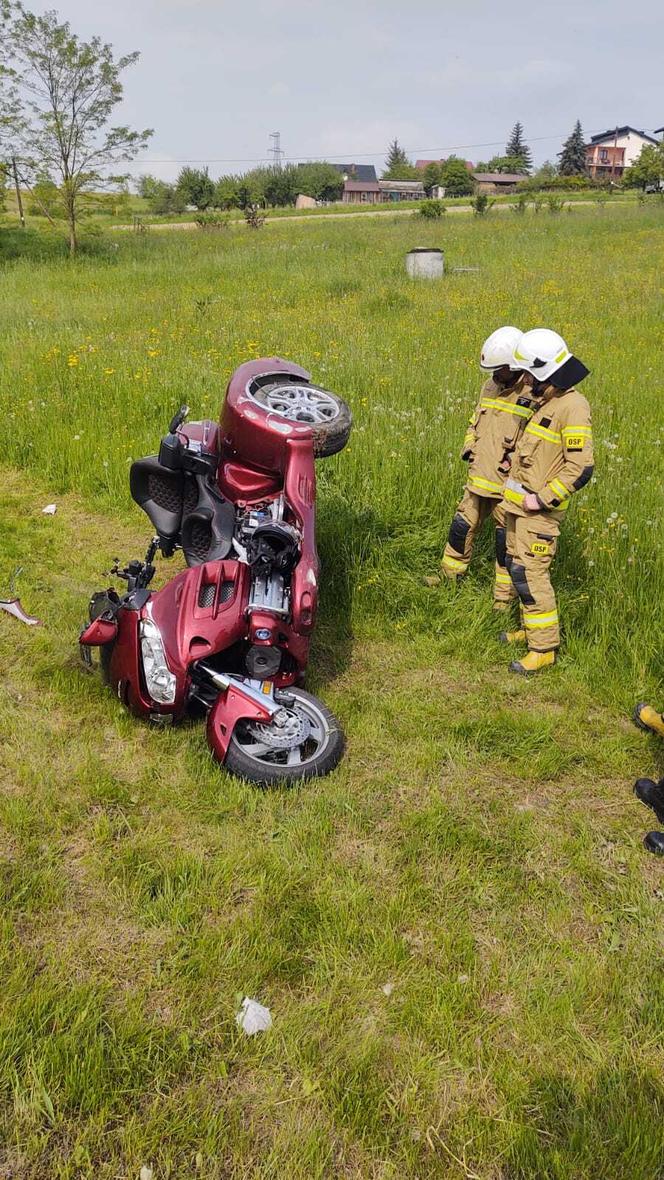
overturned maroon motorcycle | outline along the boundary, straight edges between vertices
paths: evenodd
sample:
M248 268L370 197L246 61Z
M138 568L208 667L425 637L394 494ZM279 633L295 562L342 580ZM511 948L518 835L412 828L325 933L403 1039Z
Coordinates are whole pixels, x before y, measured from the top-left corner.
M102 672L121 701L135 714L164 725L206 711L208 742L214 756L232 773L260 784L287 783L330 773L343 755L344 737L338 722L324 705L302 688L317 610L319 565L315 539L316 459L337 453L346 445L351 429L351 410L340 397L314 384L305 369L276 357L241 364L229 382L220 421L186 422L187 406L178 411L156 455L135 461L130 470L130 494L147 514L156 532L144 559L111 571L128 584L122 596L112 589L92 595L89 623L79 635L83 660L92 665L91 647L99 647ZM160 591L150 591L156 552L169 556L181 548L188 568L176 575Z

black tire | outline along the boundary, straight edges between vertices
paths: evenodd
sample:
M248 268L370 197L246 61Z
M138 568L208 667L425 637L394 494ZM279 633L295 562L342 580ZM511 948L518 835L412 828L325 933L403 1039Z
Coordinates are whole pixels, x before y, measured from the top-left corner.
M268 409L270 396L282 390L290 384L302 386L306 385L312 390L322 394L336 404L337 413L330 421L313 423L311 426L314 438L314 453L316 458L328 457L340 452L346 445L349 439L352 427L352 412L347 402L336 394L314 383L300 381L299 379L286 377L282 380L269 381L259 387L254 394L256 401ZM271 413L279 413L273 407ZM307 421L303 417L300 421Z
M319 717L325 733L325 740L322 747L298 766L287 765L282 762L265 760L253 757L248 752L249 740L251 728L250 723L238 723L231 739L223 767L232 774L260 786L291 785L313 778L327 775L339 764L345 749L345 738L339 722L329 709L317 698L300 688L293 687L282 691L285 698L293 698L304 707L303 711L311 711ZM276 700L282 694L277 691ZM280 753L272 756L281 757Z
M333 456L343 450L349 440L352 427L352 413L349 405L341 398L329 391L325 391L337 402L339 409L339 416L329 423L321 424L313 428L314 440L314 454L317 459Z

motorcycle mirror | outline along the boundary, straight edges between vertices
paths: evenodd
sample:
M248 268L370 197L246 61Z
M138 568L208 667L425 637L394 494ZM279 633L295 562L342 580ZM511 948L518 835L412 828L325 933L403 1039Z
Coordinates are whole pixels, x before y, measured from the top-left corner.
M172 419L169 426L169 432L174 433L184 421L189 413L189 409L188 405L183 405Z

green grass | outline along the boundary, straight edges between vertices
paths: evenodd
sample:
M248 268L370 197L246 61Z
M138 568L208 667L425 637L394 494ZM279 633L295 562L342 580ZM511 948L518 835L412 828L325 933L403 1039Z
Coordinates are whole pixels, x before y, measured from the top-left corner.
M662 299L662 211L624 206L553 218L451 219L433 227L406 218L278 227L264 234L118 238L73 265L58 259L9 261L0 273L0 386L5 413L0 587L20 564L23 604L46 621L37 631L0 616L0 886L2 893L0 1029L1 1175L21 1179L135 1176L147 1164L158 1178L479 1177L483 1180L657 1180L664 1148L662 1071L661 868L639 845L648 817L628 793L635 773L662 769L662 752L628 723L633 700L662 690ZM228 778L209 761L200 725L159 734L138 724L77 664L76 637L90 590L106 584L110 559L140 554L149 529L127 494L128 461L152 450L173 409L186 399L194 416L216 414L228 374L243 358L276 353L298 360L353 404L356 430L345 453L320 467L320 542L326 582L309 683L344 720L350 750L338 773L300 791L263 793ZM490 609L490 541L485 538L468 583L451 595L421 583L437 565L464 474L456 452L480 379L476 361L480 340L501 321L556 326L594 371L585 386L594 409L598 475L567 520L554 572L565 630L565 656L549 676L530 683L510 680ZM448 274L441 284L412 285L404 275L404 253L424 240L444 247L448 266L480 266L480 273ZM263 1038L245 1039L233 1023L239 995L247 993L270 1005L275 1028ZM40 513L51 499L60 507L52 519Z

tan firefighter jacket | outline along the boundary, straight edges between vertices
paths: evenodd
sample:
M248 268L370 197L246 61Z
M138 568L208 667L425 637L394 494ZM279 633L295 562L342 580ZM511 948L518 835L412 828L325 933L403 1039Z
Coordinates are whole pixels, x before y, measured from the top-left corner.
M561 520L573 494L583 488L592 477L594 461L590 407L585 397L573 388L555 394L536 409L526 427L514 454L504 493L504 506L510 513L521 516L544 517L556 524ZM542 513L531 513L522 506L527 492L536 494L542 507Z
M469 467L466 487L471 492L483 497L501 499L512 453L537 403L532 394L527 378L520 374L513 384L507 387L499 385L491 377L486 381L482 389L479 401L469 423L462 450L462 458L469 460Z

